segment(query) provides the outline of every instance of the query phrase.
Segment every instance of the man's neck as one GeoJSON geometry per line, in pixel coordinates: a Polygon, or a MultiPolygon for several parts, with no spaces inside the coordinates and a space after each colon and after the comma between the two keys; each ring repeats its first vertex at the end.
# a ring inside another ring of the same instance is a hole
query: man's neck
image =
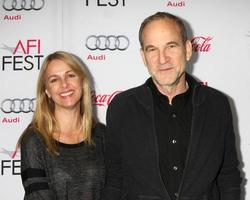
{"type": "Polygon", "coordinates": [[[167,96],[169,100],[169,104],[172,104],[172,101],[174,97],[180,94],[184,93],[188,90],[189,86],[185,79],[185,77],[182,78],[184,79],[180,79],[179,82],[173,85],[169,86],[170,85],[159,86],[159,85],[155,83],[156,86],[160,92],[161,93],[166,96],[167,96]]]}

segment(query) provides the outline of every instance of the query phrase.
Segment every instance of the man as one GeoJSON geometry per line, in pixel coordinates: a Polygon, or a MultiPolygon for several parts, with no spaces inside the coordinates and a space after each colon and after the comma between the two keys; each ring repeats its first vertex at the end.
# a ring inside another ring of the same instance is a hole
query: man
{"type": "Polygon", "coordinates": [[[106,160],[107,177],[104,195],[104,200],[175,200],[240,200],[240,186],[241,180],[235,146],[235,141],[230,108],[227,98],[217,90],[201,85],[185,72],[186,63],[192,56],[192,44],[187,38],[186,30],[180,18],[168,13],[159,12],[145,19],[140,28],[139,35],[141,46],[141,55],[151,77],[142,85],[119,94],[114,98],[109,107],[107,113],[106,160]]]}

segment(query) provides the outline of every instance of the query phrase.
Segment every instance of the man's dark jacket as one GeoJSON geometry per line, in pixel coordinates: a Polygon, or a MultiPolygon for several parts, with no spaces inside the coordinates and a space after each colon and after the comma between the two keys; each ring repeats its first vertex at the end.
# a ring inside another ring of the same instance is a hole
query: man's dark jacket
{"type": "MultiPolygon", "coordinates": [[[[153,102],[151,90],[146,83],[140,86],[121,93],[115,96],[108,108],[107,115],[106,154],[106,163],[107,175],[106,186],[104,192],[104,200],[170,200],[169,194],[163,183],[159,168],[159,160],[157,140],[154,116],[153,102]]],[[[235,142],[230,105],[225,95],[218,91],[207,86],[203,86],[197,83],[190,75],[186,74],[186,78],[194,85],[192,100],[193,106],[193,111],[190,141],[184,170],[176,200],[240,200],[240,186],[241,180],[238,168],[238,161],[235,146],[235,142]]]]}

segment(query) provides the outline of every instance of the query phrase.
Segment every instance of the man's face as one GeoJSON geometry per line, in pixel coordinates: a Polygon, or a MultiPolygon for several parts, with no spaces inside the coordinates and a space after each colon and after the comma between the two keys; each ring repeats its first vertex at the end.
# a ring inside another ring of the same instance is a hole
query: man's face
{"type": "Polygon", "coordinates": [[[144,29],[142,34],[143,46],[141,50],[141,55],[144,62],[155,83],[158,88],[165,87],[165,86],[172,87],[176,85],[181,81],[185,81],[185,77],[183,75],[185,71],[185,67],[186,61],[190,59],[192,52],[192,46],[190,41],[187,41],[184,45],[183,43],[179,27],[171,20],[162,19],[153,21],[146,25],[144,29]]]}

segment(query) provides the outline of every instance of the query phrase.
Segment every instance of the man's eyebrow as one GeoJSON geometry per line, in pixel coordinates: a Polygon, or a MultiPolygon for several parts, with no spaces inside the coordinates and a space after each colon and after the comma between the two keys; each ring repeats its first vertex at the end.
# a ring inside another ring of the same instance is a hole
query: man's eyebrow
{"type": "Polygon", "coordinates": [[[155,48],[155,46],[153,45],[149,45],[145,46],[144,50],[146,51],[151,48],[155,48]]]}
{"type": "Polygon", "coordinates": [[[172,44],[177,44],[175,45],[179,44],[179,43],[175,41],[171,41],[167,43],[167,45],[172,44]]]}

